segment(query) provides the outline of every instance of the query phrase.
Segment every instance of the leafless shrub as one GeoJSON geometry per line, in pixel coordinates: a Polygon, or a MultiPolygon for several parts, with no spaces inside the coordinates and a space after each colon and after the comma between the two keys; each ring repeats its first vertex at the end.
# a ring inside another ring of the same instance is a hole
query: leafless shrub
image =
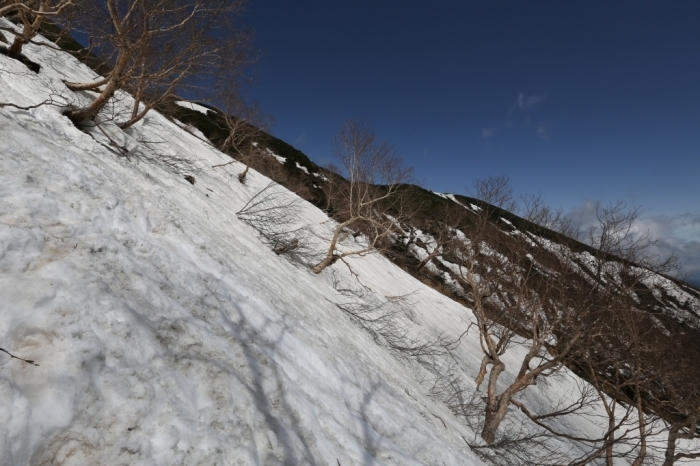
{"type": "Polygon", "coordinates": [[[61,106],[61,102],[57,101],[54,97],[48,99],[36,104],[31,105],[23,106],[17,104],[6,102],[0,102],[0,108],[8,107],[17,109],[22,110],[29,110],[44,106],[49,105],[61,106]]]}
{"type": "Polygon", "coordinates": [[[101,114],[100,118],[81,124],[80,129],[116,156],[125,158],[130,161],[143,162],[160,167],[170,173],[180,176],[187,174],[198,173],[198,169],[192,155],[176,151],[169,147],[165,140],[159,138],[158,129],[152,128],[147,139],[143,134],[127,129],[123,130],[101,114]]]}
{"type": "Polygon", "coordinates": [[[635,281],[639,281],[644,275],[673,273],[679,269],[678,258],[673,255],[663,256],[654,253],[654,247],[659,240],[652,237],[649,231],[636,232],[634,227],[640,212],[640,207],[630,207],[622,201],[607,205],[596,204],[595,210],[596,220],[591,226],[580,233],[580,237],[594,248],[602,264],[600,271],[604,271],[604,266],[619,262],[624,265],[626,274],[636,273],[635,281]],[[633,271],[631,264],[636,266],[633,271]]]}
{"type": "Polygon", "coordinates": [[[534,195],[530,196],[521,196],[522,205],[521,209],[523,218],[539,226],[562,234],[573,239],[578,239],[578,235],[571,220],[562,209],[554,209],[547,205],[541,195],[534,195]]]}
{"type": "Polygon", "coordinates": [[[482,179],[476,180],[474,184],[474,195],[480,200],[492,206],[497,207],[506,211],[516,213],[518,210],[518,205],[515,199],[514,194],[510,186],[508,177],[502,175],[496,177],[492,176],[482,179]]]}
{"type": "MultiPolygon", "coordinates": [[[[439,211],[436,216],[437,221],[432,219],[421,229],[430,234],[432,240],[431,244],[424,245],[427,254],[421,258],[415,269],[420,272],[426,265],[436,258],[451,255],[458,251],[462,244],[462,241],[458,232],[469,222],[469,214],[467,210],[463,208],[448,204],[439,211]]],[[[416,233],[412,230],[407,239],[406,244],[407,249],[413,243],[417,242],[416,233]]]]}
{"type": "Polygon", "coordinates": [[[392,234],[396,226],[409,216],[407,206],[403,205],[400,193],[401,184],[409,181],[413,170],[404,167],[391,146],[377,141],[376,135],[364,122],[349,120],[342,127],[339,135],[335,140],[335,153],[347,174],[348,179],[344,180],[331,176],[326,184],[327,196],[333,196],[333,205],[338,223],[333,230],[326,255],[313,269],[314,273],[319,273],[334,262],[350,255],[361,255],[371,253],[381,246],[392,234]],[[344,235],[351,232],[362,236],[366,243],[358,248],[347,251],[337,252],[337,246],[344,235]]]}
{"type": "Polygon", "coordinates": [[[286,189],[274,182],[270,182],[267,186],[254,195],[236,214],[238,218],[255,229],[266,244],[276,253],[287,257],[294,262],[307,265],[318,258],[318,253],[314,250],[311,240],[311,232],[306,227],[295,227],[300,209],[299,199],[292,196],[286,189]]]}
{"type": "Polygon", "coordinates": [[[217,145],[219,150],[235,157],[245,165],[245,169],[237,175],[241,183],[245,182],[249,170],[256,160],[266,156],[263,148],[268,137],[266,131],[271,125],[271,117],[264,114],[258,105],[252,105],[248,103],[241,97],[240,93],[227,88],[220,99],[223,103],[223,109],[219,116],[222,121],[220,125],[221,129],[225,135],[217,145]]]}
{"type": "Polygon", "coordinates": [[[4,79],[26,79],[35,83],[40,86],[47,96],[43,101],[33,104],[23,105],[12,102],[0,102],[0,108],[14,108],[20,110],[30,110],[45,106],[52,106],[62,108],[68,105],[69,101],[64,94],[52,81],[37,75],[27,70],[17,71],[11,70],[0,64],[0,76],[4,76],[4,79]]]}

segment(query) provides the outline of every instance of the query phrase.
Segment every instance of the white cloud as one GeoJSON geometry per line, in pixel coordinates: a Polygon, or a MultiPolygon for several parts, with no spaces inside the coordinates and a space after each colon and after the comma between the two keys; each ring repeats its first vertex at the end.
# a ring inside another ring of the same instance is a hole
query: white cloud
{"type": "Polygon", "coordinates": [[[482,128],[482,137],[485,139],[491,138],[498,130],[498,128],[492,127],[490,128],[482,128]]]}
{"type": "MultiPolygon", "coordinates": [[[[700,287],[700,214],[686,213],[668,216],[664,215],[637,218],[632,227],[632,234],[641,235],[648,232],[652,238],[657,240],[656,244],[651,247],[650,252],[665,258],[674,253],[679,259],[682,267],[680,273],[687,276],[687,280],[700,287]]],[[[584,231],[597,225],[596,212],[596,202],[587,202],[573,209],[568,215],[574,225],[584,231]]]]}
{"type": "Polygon", "coordinates": [[[700,214],[693,214],[687,213],[670,216],[656,216],[639,219],[634,227],[640,234],[646,231],[659,240],[654,247],[654,252],[666,256],[672,253],[678,257],[682,266],[681,273],[687,275],[689,281],[700,287],[700,214]]]}
{"type": "Polygon", "coordinates": [[[574,207],[567,215],[567,216],[577,228],[585,230],[596,224],[596,215],[597,203],[589,201],[579,206],[574,207]]]}
{"type": "Polygon", "coordinates": [[[548,139],[550,134],[550,127],[548,123],[541,120],[538,124],[536,131],[537,136],[541,139],[548,139]]]}
{"type": "Polygon", "coordinates": [[[524,111],[527,110],[533,110],[539,107],[542,102],[546,99],[546,94],[535,95],[535,94],[527,96],[523,93],[519,93],[516,99],[516,101],[510,109],[509,114],[512,114],[516,109],[524,111]]]}

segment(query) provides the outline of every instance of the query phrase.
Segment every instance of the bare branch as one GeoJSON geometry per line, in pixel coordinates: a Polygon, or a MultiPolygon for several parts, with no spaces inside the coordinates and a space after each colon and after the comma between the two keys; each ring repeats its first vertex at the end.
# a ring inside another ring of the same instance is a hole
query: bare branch
{"type": "Polygon", "coordinates": [[[335,153],[347,175],[347,181],[339,177],[332,177],[326,183],[326,194],[334,208],[336,217],[339,221],[333,231],[326,257],[313,268],[314,273],[319,273],[339,259],[351,255],[361,255],[377,249],[397,230],[401,222],[410,217],[409,209],[403,203],[399,187],[410,180],[412,170],[403,166],[392,147],[385,143],[378,142],[375,134],[364,122],[349,120],[342,127],[339,135],[335,140],[335,153]],[[349,251],[338,252],[337,247],[345,232],[351,232],[358,238],[361,234],[362,245],[349,251]]]}
{"type": "Polygon", "coordinates": [[[0,348],[0,350],[8,355],[13,359],[16,359],[21,361],[38,367],[40,365],[31,360],[29,360],[18,357],[14,355],[6,350],[2,348],[0,348]]]}

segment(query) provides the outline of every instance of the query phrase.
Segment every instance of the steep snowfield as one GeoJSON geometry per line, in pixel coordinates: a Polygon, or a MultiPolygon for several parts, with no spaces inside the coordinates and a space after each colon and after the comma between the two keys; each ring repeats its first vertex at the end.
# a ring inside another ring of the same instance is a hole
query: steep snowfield
{"type": "MultiPolygon", "coordinates": [[[[269,180],[253,173],[245,187],[232,176],[238,167],[210,168],[227,159],[155,113],[131,133],[147,135],[161,154],[179,157],[177,169],[159,160],[120,157],[69,123],[55,106],[29,110],[0,108],[0,346],[23,358],[35,359],[39,368],[0,355],[0,463],[4,465],[43,464],[479,464],[460,436],[473,435],[450,418],[448,411],[422,395],[424,391],[398,363],[346,318],[330,301],[340,301],[328,274],[319,277],[278,257],[260,242],[254,231],[236,218],[235,212],[269,180]],[[196,177],[194,186],[183,179],[182,172],[196,177]],[[445,429],[435,415],[445,418],[450,428],[445,429]]],[[[0,101],[25,105],[40,102],[61,86],[59,78],[91,79],[91,73],[62,55],[59,70],[53,51],[31,47],[27,54],[45,66],[39,76],[28,73],[21,64],[0,56],[0,101]]],[[[318,224],[327,218],[309,205],[303,210],[304,222],[318,224]]],[[[384,265],[380,275],[405,277],[386,261],[373,261],[384,265]]]]}
{"type": "MultiPolygon", "coordinates": [[[[456,340],[473,320],[470,311],[413,279],[381,256],[350,257],[351,270],[340,262],[318,276],[274,253],[234,214],[270,181],[251,171],[245,186],[237,181],[240,164],[211,168],[229,160],[194,135],[154,112],[125,133],[108,123],[103,126],[114,142],[96,129],[76,129],[53,104],[32,109],[0,108],[0,347],[40,365],[32,366],[0,353],[0,465],[52,464],[71,465],[271,464],[370,465],[482,465],[466,444],[478,436],[429,393],[419,367],[399,360],[347,317],[335,304],[348,301],[339,289],[362,291],[361,302],[390,303],[397,296],[410,294],[410,311],[396,317],[415,338],[456,340]],[[122,156],[114,144],[128,148],[130,157],[122,156]],[[194,186],[184,179],[185,174],[196,177],[194,186]]],[[[44,47],[28,46],[26,55],[43,66],[39,76],[0,54],[0,101],[27,107],[45,100],[86,99],[67,90],[60,80],[87,81],[96,76],[71,57],[44,47]]],[[[577,390],[577,379],[565,371],[553,381],[529,389],[521,398],[535,409],[554,404],[577,390]]],[[[482,357],[473,327],[454,352],[467,381],[473,380],[482,357]]],[[[301,203],[297,223],[314,228],[317,249],[328,229],[327,217],[309,204],[301,203]]],[[[596,423],[589,419],[560,424],[582,434],[596,435],[596,423]]],[[[573,457],[582,453],[578,446],[551,441],[573,457]]],[[[523,351],[517,347],[504,359],[512,364],[523,351]]]]}

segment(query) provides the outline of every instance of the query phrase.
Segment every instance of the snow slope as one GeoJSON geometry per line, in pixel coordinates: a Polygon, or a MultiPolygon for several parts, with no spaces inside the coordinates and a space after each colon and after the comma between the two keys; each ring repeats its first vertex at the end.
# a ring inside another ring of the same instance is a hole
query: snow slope
{"type": "MultiPolygon", "coordinates": [[[[71,94],[60,80],[87,81],[96,76],[70,56],[30,44],[25,53],[44,67],[38,75],[0,54],[0,101],[27,107],[51,99],[55,104],[30,109],[0,108],[0,346],[19,357],[37,361],[37,368],[0,353],[0,465],[53,464],[168,465],[173,464],[482,465],[466,444],[478,436],[429,391],[421,368],[396,358],[335,305],[348,299],[342,289],[353,289],[361,302],[391,304],[397,296],[410,295],[410,310],[396,317],[415,338],[459,338],[473,321],[470,311],[417,281],[379,255],[348,259],[353,271],[339,262],[319,276],[273,253],[235,213],[270,181],[252,170],[245,185],[238,183],[239,164],[211,168],[230,160],[191,133],[154,112],[127,132],[105,123],[111,142],[98,128],[76,129],[60,112],[67,100],[90,99],[88,94],[71,94]],[[185,174],[196,177],[194,186],[184,179],[185,174]],[[128,158],[115,147],[126,147],[128,158]]],[[[578,380],[564,371],[554,382],[531,388],[522,399],[535,408],[550,404],[577,390],[578,380]]],[[[482,357],[473,327],[454,353],[467,380],[473,380],[482,357]]],[[[329,228],[326,215],[307,203],[300,203],[297,225],[312,228],[317,249],[329,228]]],[[[595,421],[584,420],[569,428],[595,435],[595,421]]],[[[564,454],[581,455],[580,447],[552,441],[564,454]]],[[[516,361],[522,350],[516,348],[505,360],[516,361]]]]}
{"type": "MultiPolygon", "coordinates": [[[[120,157],[69,123],[56,107],[47,106],[28,111],[0,108],[0,341],[3,348],[41,364],[37,368],[2,355],[0,377],[0,462],[4,465],[43,464],[478,464],[459,434],[471,434],[456,424],[447,432],[430,413],[448,418],[447,410],[421,395],[421,388],[401,366],[344,317],[332,303],[338,296],[327,277],[320,277],[280,259],[260,242],[253,230],[236,219],[235,212],[268,181],[254,173],[245,187],[232,176],[236,166],[215,170],[208,167],[227,159],[155,113],[132,132],[161,138],[158,151],[183,157],[177,170],[162,162],[120,157]],[[197,177],[194,187],[182,178],[182,170],[197,177]]],[[[0,101],[26,105],[43,101],[51,88],[60,88],[59,78],[84,79],[91,73],[62,55],[67,65],[53,72],[54,52],[37,48],[27,52],[45,67],[39,76],[27,74],[20,64],[1,56],[0,101]]],[[[318,224],[325,219],[321,212],[307,206],[304,220],[318,224]]]]}

